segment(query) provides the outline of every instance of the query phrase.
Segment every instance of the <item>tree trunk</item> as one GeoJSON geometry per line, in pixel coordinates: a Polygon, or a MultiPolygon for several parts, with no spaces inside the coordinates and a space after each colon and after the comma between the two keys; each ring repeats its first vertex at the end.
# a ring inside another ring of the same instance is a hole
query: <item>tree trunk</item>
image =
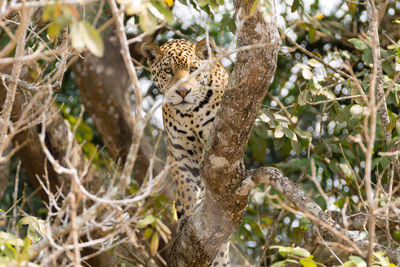
{"type": "Polygon", "coordinates": [[[188,218],[184,218],[183,229],[174,244],[170,258],[170,266],[208,266],[215,256],[220,246],[228,241],[231,235],[240,223],[248,201],[246,195],[235,194],[241,187],[248,174],[244,167],[242,158],[255,120],[275,71],[279,46],[279,37],[273,9],[271,18],[267,20],[257,11],[250,15],[250,11],[253,1],[234,1],[235,9],[240,15],[243,25],[238,34],[237,48],[248,46],[248,49],[238,53],[234,71],[231,79],[232,89],[227,90],[223,98],[222,105],[216,116],[204,154],[202,172],[202,177],[205,182],[205,197],[188,218]]]}

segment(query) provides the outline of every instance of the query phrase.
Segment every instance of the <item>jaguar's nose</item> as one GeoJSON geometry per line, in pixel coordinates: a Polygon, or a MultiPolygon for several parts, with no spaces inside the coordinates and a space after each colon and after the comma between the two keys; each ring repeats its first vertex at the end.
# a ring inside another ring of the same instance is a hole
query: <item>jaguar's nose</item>
{"type": "Polygon", "coordinates": [[[176,90],[177,95],[178,93],[182,98],[186,98],[184,97],[192,90],[190,89],[184,88],[180,88],[176,90]]]}

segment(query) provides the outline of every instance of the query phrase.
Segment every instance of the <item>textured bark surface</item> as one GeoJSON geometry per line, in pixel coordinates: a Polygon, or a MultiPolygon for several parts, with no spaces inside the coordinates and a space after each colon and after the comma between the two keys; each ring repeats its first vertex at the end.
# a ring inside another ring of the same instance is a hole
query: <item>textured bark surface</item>
{"type": "MultiPolygon", "coordinates": [[[[232,88],[225,93],[220,110],[218,112],[206,146],[203,160],[202,177],[206,184],[206,192],[204,200],[194,209],[193,213],[182,222],[183,227],[181,232],[174,244],[170,258],[170,266],[207,266],[212,261],[221,245],[227,241],[240,223],[247,204],[247,195],[239,195],[234,193],[240,188],[248,173],[245,169],[242,160],[243,154],[259,109],[272,79],[276,66],[279,42],[279,36],[274,18],[268,23],[258,11],[246,18],[245,22],[238,35],[238,47],[261,44],[269,44],[261,48],[254,48],[238,53],[231,82],[232,88]]],[[[253,1],[235,1],[235,10],[240,12],[242,18],[249,14],[253,1]]]]}

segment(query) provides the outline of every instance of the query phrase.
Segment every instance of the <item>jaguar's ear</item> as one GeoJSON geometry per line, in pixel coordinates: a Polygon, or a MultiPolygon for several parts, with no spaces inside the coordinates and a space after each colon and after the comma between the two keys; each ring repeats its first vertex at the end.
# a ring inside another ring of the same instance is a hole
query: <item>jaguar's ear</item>
{"type": "Polygon", "coordinates": [[[143,56],[147,58],[149,66],[150,65],[152,65],[158,58],[161,54],[161,50],[160,50],[159,46],[155,45],[156,44],[145,42],[147,43],[143,43],[142,48],[142,52],[143,56]]]}
{"type": "Polygon", "coordinates": [[[213,55],[216,46],[214,40],[211,38],[209,38],[209,42],[207,45],[207,41],[205,37],[204,39],[200,40],[196,45],[195,51],[197,56],[201,59],[207,59],[210,57],[209,52],[210,50],[212,56],[212,53],[213,55]]]}

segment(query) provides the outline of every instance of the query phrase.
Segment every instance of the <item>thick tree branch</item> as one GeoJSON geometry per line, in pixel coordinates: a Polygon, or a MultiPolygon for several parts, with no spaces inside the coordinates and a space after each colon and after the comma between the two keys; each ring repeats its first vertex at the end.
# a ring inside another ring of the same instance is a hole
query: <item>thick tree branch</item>
{"type": "Polygon", "coordinates": [[[256,117],[274,73],[277,59],[279,37],[273,9],[267,21],[258,10],[250,16],[250,11],[253,1],[243,1],[234,1],[236,11],[240,18],[237,46],[239,47],[261,44],[271,44],[265,46],[239,52],[233,73],[231,89],[225,92],[221,107],[216,116],[204,154],[202,176],[206,185],[204,201],[199,204],[183,225],[183,229],[174,244],[170,258],[170,266],[207,266],[214,258],[220,246],[228,241],[231,235],[239,224],[247,204],[247,195],[238,195],[233,193],[240,187],[247,174],[242,161],[243,154],[256,117]]]}
{"type": "MultiPolygon", "coordinates": [[[[342,227],[339,223],[343,223],[342,217],[337,221],[330,218],[327,212],[325,212],[311,199],[293,182],[282,174],[278,169],[271,167],[262,167],[249,173],[248,177],[243,181],[243,185],[236,193],[242,195],[247,195],[252,188],[261,184],[270,185],[279,192],[302,212],[307,217],[314,223],[314,227],[310,228],[301,245],[312,253],[321,243],[333,241],[346,246],[346,250],[340,247],[331,246],[335,253],[345,260],[347,258],[352,251],[364,257],[364,253],[370,246],[368,240],[355,241],[351,236],[347,230],[342,227]]],[[[389,258],[392,263],[396,264],[400,264],[400,250],[388,248],[379,244],[373,243],[372,248],[376,251],[386,251],[389,258]]],[[[357,216],[350,220],[353,227],[367,224],[368,217],[364,216],[357,216]]],[[[384,226],[384,221],[380,220],[378,222],[384,226]]],[[[287,206],[286,208],[291,209],[287,206]]],[[[290,211],[295,212],[295,210],[290,211]]]]}
{"type": "MultiPolygon", "coordinates": [[[[370,43],[372,50],[372,56],[374,65],[373,70],[377,69],[372,76],[371,84],[375,87],[377,103],[378,112],[380,117],[383,130],[385,137],[385,142],[387,146],[392,139],[392,135],[390,130],[387,129],[390,123],[390,119],[388,113],[386,100],[387,94],[384,89],[383,75],[382,66],[382,60],[380,51],[380,47],[379,28],[378,11],[376,8],[374,0],[365,0],[364,3],[365,3],[368,19],[368,33],[370,36],[370,43]]],[[[399,160],[397,156],[392,156],[392,161],[397,173],[400,173],[400,164],[399,160]]]]}

